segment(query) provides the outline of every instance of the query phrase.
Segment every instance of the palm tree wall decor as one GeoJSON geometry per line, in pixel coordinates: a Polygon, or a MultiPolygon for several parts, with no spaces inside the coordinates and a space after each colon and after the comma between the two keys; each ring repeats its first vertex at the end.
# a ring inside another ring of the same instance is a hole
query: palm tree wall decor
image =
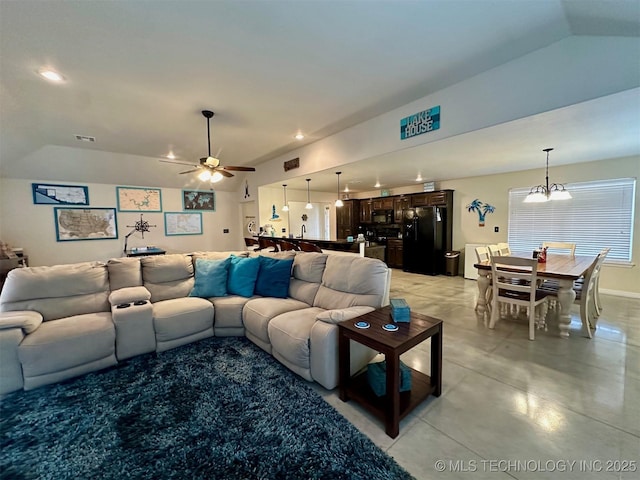
{"type": "Polygon", "coordinates": [[[469,212],[477,212],[479,219],[479,226],[484,228],[485,224],[485,218],[486,214],[495,212],[495,207],[488,204],[489,203],[484,203],[478,199],[474,199],[466,208],[467,208],[469,212]]]}

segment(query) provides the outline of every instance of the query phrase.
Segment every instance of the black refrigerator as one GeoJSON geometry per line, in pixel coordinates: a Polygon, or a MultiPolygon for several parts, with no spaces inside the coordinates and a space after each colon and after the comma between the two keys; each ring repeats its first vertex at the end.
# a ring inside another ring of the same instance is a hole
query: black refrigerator
{"type": "Polygon", "coordinates": [[[446,207],[415,207],[403,211],[403,270],[408,272],[435,275],[444,273],[445,260],[444,256],[447,246],[447,214],[446,207]]]}

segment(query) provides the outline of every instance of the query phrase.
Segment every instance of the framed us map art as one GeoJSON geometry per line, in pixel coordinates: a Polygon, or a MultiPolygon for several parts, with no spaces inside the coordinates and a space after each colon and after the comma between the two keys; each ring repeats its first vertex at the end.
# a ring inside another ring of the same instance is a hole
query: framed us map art
{"type": "Polygon", "coordinates": [[[118,239],[116,211],[116,208],[77,208],[55,207],[54,214],[56,233],[56,239],[58,242],[67,241],[90,240],[118,239]]]}

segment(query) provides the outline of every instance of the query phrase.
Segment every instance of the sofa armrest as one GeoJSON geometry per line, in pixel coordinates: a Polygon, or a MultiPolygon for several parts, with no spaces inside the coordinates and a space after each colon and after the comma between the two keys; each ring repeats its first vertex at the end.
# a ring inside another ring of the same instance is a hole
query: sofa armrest
{"type": "Polygon", "coordinates": [[[40,326],[43,321],[43,318],[41,314],[35,311],[9,311],[5,312],[0,312],[0,330],[4,330],[14,328],[21,328],[25,334],[29,334],[36,330],[40,326]]]}
{"type": "Polygon", "coordinates": [[[355,306],[347,308],[327,310],[318,314],[315,319],[325,322],[325,323],[336,324],[343,321],[352,319],[375,310],[373,307],[367,306],[355,306]]]}
{"type": "Polygon", "coordinates": [[[109,301],[112,307],[122,304],[128,304],[139,301],[149,301],[151,297],[151,294],[148,289],[142,286],[137,286],[133,287],[127,287],[112,291],[109,296],[109,301]]]}

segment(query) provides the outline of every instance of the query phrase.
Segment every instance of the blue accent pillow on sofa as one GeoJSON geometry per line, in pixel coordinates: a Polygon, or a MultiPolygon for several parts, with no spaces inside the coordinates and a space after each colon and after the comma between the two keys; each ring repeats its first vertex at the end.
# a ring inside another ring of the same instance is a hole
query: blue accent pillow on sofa
{"type": "Polygon", "coordinates": [[[228,270],[231,262],[231,258],[227,258],[223,260],[210,260],[197,258],[195,264],[195,280],[194,287],[188,296],[205,298],[227,296],[227,284],[228,270]]]}
{"type": "Polygon", "coordinates": [[[255,294],[263,296],[282,298],[286,298],[288,295],[292,267],[294,259],[278,259],[265,256],[260,256],[260,268],[255,288],[255,294]]]}
{"type": "Polygon", "coordinates": [[[229,294],[239,295],[245,297],[251,297],[254,293],[254,289],[260,266],[260,259],[257,257],[247,258],[231,255],[231,260],[227,282],[227,290],[229,294]]]}

